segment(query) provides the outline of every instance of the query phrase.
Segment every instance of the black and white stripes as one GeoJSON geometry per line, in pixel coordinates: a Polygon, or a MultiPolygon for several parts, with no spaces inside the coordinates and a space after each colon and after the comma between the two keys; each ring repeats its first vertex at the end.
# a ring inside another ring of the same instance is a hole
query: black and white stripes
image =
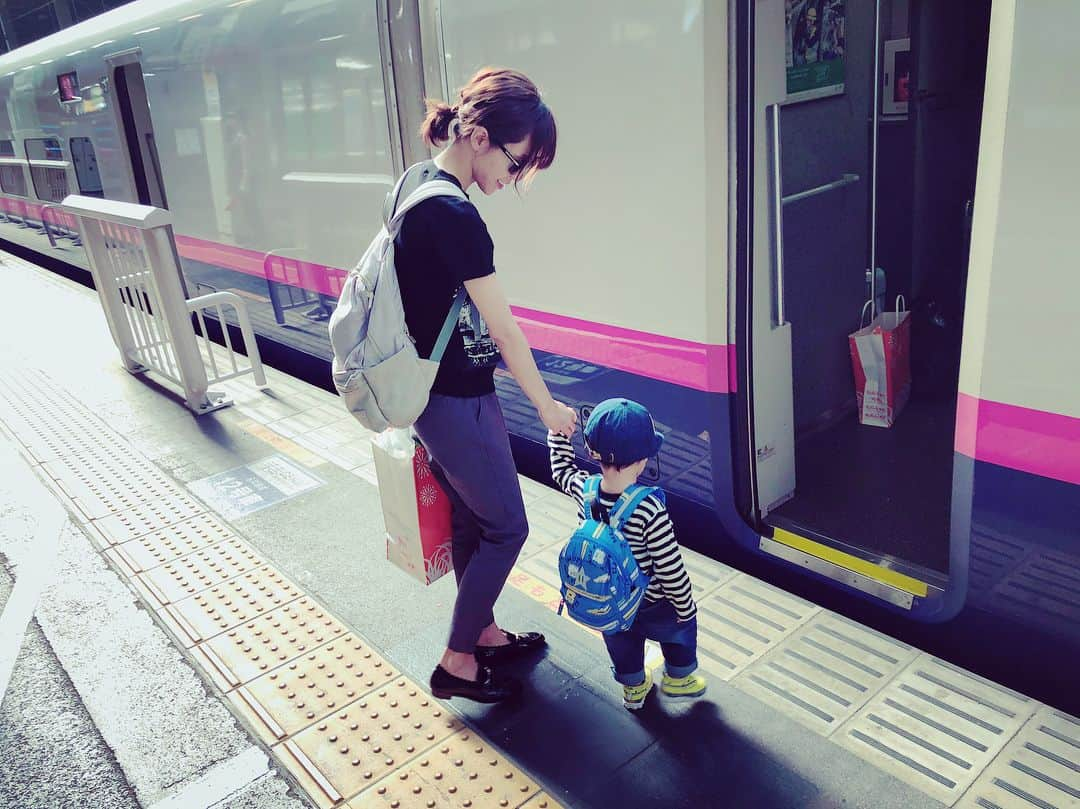
{"type": "MultiPolygon", "coordinates": [[[[675,534],[674,526],[662,501],[651,495],[644,499],[624,525],[624,534],[642,571],[652,579],[646,594],[646,601],[669,600],[675,608],[679,618],[687,620],[697,615],[690,580],[683,563],[682,556],[675,534]]],[[[548,441],[553,479],[560,488],[575,499],[579,508],[579,518],[583,519],[582,504],[582,487],[589,474],[577,468],[571,443],[567,437],[548,432],[548,441]]],[[[601,488],[600,503],[606,510],[615,504],[618,495],[606,494],[601,488]]]]}

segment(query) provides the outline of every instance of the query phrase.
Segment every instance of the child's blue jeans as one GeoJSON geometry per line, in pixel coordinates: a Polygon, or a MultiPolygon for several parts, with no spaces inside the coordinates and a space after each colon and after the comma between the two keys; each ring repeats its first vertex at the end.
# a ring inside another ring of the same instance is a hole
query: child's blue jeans
{"type": "Polygon", "coordinates": [[[659,642],[664,656],[667,674],[674,678],[682,678],[694,672],[698,666],[696,654],[697,636],[697,625],[696,618],[683,622],[678,621],[676,611],[670,602],[665,600],[642,605],[631,627],[626,631],[603,635],[610,656],[616,681],[624,685],[638,685],[645,680],[644,662],[646,639],[659,642]]]}

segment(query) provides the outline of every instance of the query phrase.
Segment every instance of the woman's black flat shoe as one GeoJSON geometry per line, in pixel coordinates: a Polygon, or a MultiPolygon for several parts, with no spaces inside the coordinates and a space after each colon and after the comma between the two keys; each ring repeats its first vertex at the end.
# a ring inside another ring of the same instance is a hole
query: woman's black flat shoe
{"type": "Polygon", "coordinates": [[[440,666],[435,667],[430,679],[431,694],[440,699],[448,699],[454,697],[460,697],[483,703],[496,703],[519,696],[521,692],[521,685],[517,680],[504,676],[496,676],[491,669],[483,665],[479,667],[477,680],[474,681],[454,676],[440,666]]]}
{"type": "Polygon", "coordinates": [[[479,645],[475,647],[475,655],[478,662],[482,665],[496,665],[508,662],[526,654],[543,648],[546,644],[546,640],[543,634],[536,632],[531,632],[518,634],[505,632],[510,641],[507,645],[493,646],[483,646],[479,645]]]}

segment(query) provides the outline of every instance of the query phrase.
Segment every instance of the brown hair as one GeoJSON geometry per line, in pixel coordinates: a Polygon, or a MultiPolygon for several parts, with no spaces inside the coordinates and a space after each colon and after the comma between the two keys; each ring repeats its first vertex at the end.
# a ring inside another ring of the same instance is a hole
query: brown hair
{"type": "Polygon", "coordinates": [[[638,459],[640,460],[621,465],[617,464],[611,464],[603,462],[599,462],[602,471],[607,472],[611,471],[616,473],[620,473],[624,470],[637,463],[642,459],[638,459]]]}
{"type": "Polygon", "coordinates": [[[433,146],[450,140],[449,126],[455,117],[459,122],[457,137],[468,136],[474,128],[481,126],[487,130],[491,140],[499,144],[516,143],[531,135],[530,152],[523,160],[524,168],[515,179],[515,185],[520,182],[527,184],[538,171],[548,168],[555,158],[557,133],[554,117],[534,83],[521,72],[509,69],[488,67],[480,70],[459,92],[459,103],[453,106],[438,100],[426,99],[427,113],[419,133],[428,145],[433,146]]]}

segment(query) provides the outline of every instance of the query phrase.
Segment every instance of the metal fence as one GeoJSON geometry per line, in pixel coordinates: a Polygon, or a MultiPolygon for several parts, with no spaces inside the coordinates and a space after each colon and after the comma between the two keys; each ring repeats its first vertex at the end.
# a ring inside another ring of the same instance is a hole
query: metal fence
{"type": "Polygon", "coordinates": [[[164,209],[71,194],[62,202],[62,210],[76,219],[106,319],[126,368],[134,374],[151,370],[184,389],[187,406],[200,415],[232,403],[223,393],[208,391],[209,385],[250,373],[259,387],[267,384],[243,298],[225,290],[187,300],[184,294],[169,212],[164,209]],[[248,357],[238,354],[232,343],[224,308],[233,308],[248,357]],[[224,354],[207,339],[206,312],[215,314],[226,343],[224,354]],[[192,314],[201,327],[198,334],[193,326],[192,314]]]}

